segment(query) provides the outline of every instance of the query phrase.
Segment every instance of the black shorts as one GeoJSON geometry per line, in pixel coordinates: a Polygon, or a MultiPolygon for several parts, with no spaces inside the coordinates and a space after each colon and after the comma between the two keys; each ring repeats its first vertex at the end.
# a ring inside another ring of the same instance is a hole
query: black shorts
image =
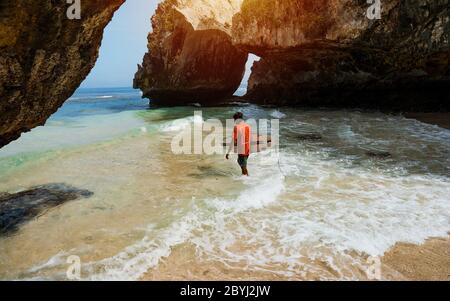
{"type": "Polygon", "coordinates": [[[250,155],[239,155],[238,157],[238,161],[237,161],[241,168],[245,168],[247,167],[247,163],[249,156],[250,155]]]}

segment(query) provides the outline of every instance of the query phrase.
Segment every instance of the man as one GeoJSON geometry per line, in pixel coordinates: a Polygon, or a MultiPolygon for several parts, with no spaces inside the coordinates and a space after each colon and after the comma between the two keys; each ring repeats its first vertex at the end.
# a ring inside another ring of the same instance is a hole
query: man
{"type": "Polygon", "coordinates": [[[251,126],[244,122],[243,118],[243,114],[241,112],[237,112],[233,117],[235,124],[233,132],[233,138],[227,153],[226,155],[226,159],[229,160],[229,155],[233,147],[237,147],[238,159],[238,163],[241,168],[243,176],[249,176],[247,168],[247,162],[250,154],[251,136],[251,126]]]}

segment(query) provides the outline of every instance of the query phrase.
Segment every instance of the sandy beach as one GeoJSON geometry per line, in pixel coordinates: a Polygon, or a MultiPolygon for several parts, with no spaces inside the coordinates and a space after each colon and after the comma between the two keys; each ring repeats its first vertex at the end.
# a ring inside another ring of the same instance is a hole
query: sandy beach
{"type": "MultiPolygon", "coordinates": [[[[387,280],[400,281],[404,280],[413,281],[450,281],[450,238],[432,238],[420,245],[404,243],[398,243],[386,253],[381,259],[381,280],[387,280]]],[[[229,280],[254,281],[278,281],[301,280],[316,280],[319,278],[314,277],[307,279],[297,279],[275,274],[268,271],[248,271],[245,266],[228,266],[219,262],[209,261],[200,262],[192,256],[195,250],[191,245],[176,246],[169,257],[163,259],[158,267],[147,272],[141,279],[145,281],[158,280],[195,280],[200,281],[229,280]]],[[[360,280],[366,280],[364,273],[360,273],[360,280]]]]}
{"type": "Polygon", "coordinates": [[[419,245],[399,243],[383,256],[382,261],[383,265],[391,274],[386,277],[390,280],[403,280],[426,281],[434,280],[441,281],[450,281],[450,239],[448,238],[435,238],[427,240],[425,244],[419,245]],[[392,273],[394,271],[397,273],[392,273]]]}

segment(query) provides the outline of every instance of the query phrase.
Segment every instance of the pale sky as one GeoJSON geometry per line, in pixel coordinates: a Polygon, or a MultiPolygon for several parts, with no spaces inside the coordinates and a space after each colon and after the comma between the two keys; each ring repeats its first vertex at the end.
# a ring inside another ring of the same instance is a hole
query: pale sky
{"type": "Polygon", "coordinates": [[[105,30],[98,61],[88,77],[83,83],[81,87],[128,87],[132,86],[132,81],[137,70],[137,64],[141,64],[144,55],[147,51],[147,36],[151,29],[151,24],[150,19],[156,8],[158,0],[127,0],[115,14],[113,19],[108,25],[105,30]]]}
{"type": "MultiPolygon", "coordinates": [[[[104,36],[100,50],[99,58],[90,74],[82,84],[81,88],[126,87],[131,87],[135,72],[137,71],[137,64],[141,64],[144,55],[147,51],[147,36],[151,29],[151,23],[150,19],[154,12],[160,0],[127,0],[115,14],[113,19],[105,29],[104,36]]],[[[249,72],[252,62],[247,65],[247,74],[243,80],[248,81],[249,72]]],[[[252,61],[257,57],[251,56],[252,61]]]]}

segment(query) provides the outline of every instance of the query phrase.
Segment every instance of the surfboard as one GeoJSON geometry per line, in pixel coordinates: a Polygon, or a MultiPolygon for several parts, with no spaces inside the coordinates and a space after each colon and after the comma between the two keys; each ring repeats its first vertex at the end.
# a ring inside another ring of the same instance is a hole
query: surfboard
{"type": "MultiPolygon", "coordinates": [[[[262,135],[260,136],[256,136],[252,137],[251,148],[252,152],[260,152],[267,149],[271,147],[272,140],[271,136],[266,136],[262,135]]],[[[225,142],[224,141],[223,146],[228,148],[231,142],[230,140],[229,142],[225,142]]],[[[235,147],[235,152],[236,150],[236,145],[235,147]]]]}

